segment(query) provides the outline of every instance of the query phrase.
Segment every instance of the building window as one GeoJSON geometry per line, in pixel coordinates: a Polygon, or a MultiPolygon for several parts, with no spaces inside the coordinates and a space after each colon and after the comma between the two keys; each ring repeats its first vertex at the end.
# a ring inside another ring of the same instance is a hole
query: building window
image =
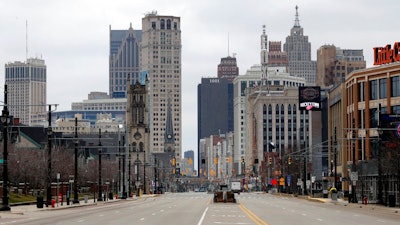
{"type": "Polygon", "coordinates": [[[387,98],[387,78],[382,78],[384,79],[380,79],[379,82],[379,97],[380,99],[387,98]]]}
{"type": "Polygon", "coordinates": [[[400,76],[394,76],[396,77],[392,77],[392,83],[391,81],[392,85],[391,83],[392,89],[392,97],[396,97],[400,96],[400,76]]]}
{"type": "Polygon", "coordinates": [[[358,98],[360,102],[361,102],[365,101],[364,96],[364,91],[365,83],[363,82],[362,82],[358,83],[359,88],[358,86],[359,91],[358,98]]]}
{"type": "Polygon", "coordinates": [[[156,22],[152,22],[152,29],[156,29],[156,22]]]}
{"type": "Polygon", "coordinates": [[[241,96],[245,96],[246,86],[247,86],[246,81],[242,81],[241,84],[241,96]]]}
{"type": "Polygon", "coordinates": [[[171,21],[169,18],[167,21],[167,29],[170,30],[171,28],[171,21]]]}
{"type": "Polygon", "coordinates": [[[374,100],[378,99],[378,80],[371,80],[370,83],[370,100],[374,100]]]}
{"type": "Polygon", "coordinates": [[[161,29],[165,29],[165,20],[163,19],[161,19],[161,23],[160,27],[161,29]]]}

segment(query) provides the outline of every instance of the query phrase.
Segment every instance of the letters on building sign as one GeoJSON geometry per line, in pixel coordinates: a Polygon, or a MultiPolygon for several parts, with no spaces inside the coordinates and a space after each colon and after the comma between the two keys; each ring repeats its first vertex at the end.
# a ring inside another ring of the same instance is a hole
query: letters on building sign
{"type": "Polygon", "coordinates": [[[373,48],[374,54],[374,65],[380,65],[395,62],[400,61],[400,53],[399,55],[400,49],[400,42],[395,42],[393,47],[392,49],[390,44],[386,45],[386,47],[377,47],[373,48]]]}
{"type": "Polygon", "coordinates": [[[210,81],[209,79],[210,83],[219,83],[219,79],[210,79],[210,81]]]}

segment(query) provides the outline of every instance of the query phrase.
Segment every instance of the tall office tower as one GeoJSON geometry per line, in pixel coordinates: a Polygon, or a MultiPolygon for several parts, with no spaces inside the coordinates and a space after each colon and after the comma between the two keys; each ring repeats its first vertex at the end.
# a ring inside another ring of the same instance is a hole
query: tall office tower
{"type": "Polygon", "coordinates": [[[355,70],[364,69],[366,68],[366,62],[363,55],[363,50],[359,50],[341,49],[332,45],[322,45],[317,51],[317,79],[316,84],[319,86],[324,86],[326,87],[344,81],[346,75],[350,73],[355,70]]]}
{"type": "Polygon", "coordinates": [[[19,118],[21,123],[31,126],[40,125],[45,125],[47,120],[46,95],[46,81],[47,77],[45,61],[37,58],[29,58],[26,63],[17,61],[13,63],[9,63],[5,65],[5,82],[8,86],[8,102],[10,115],[14,116],[14,118],[19,118]]]}
{"type": "Polygon", "coordinates": [[[218,66],[218,78],[227,78],[228,80],[228,81],[232,83],[233,79],[237,77],[239,74],[239,70],[235,56],[231,57],[232,56],[227,56],[229,57],[221,58],[221,62],[218,66]]]}
{"type": "MultiPolygon", "coordinates": [[[[181,71],[181,40],[180,17],[157,15],[157,12],[152,12],[145,15],[142,21],[142,38],[140,63],[141,67],[141,73],[147,73],[150,82],[149,91],[149,104],[150,147],[150,151],[156,153],[164,152],[164,137],[167,120],[167,109],[169,95],[171,99],[171,107],[176,158],[179,159],[181,151],[182,109],[182,100],[181,83],[182,78],[181,71]]],[[[179,161],[176,166],[179,167],[179,161]]]]}
{"type": "Polygon", "coordinates": [[[200,139],[208,137],[212,135],[224,134],[230,131],[233,131],[233,84],[229,82],[228,78],[202,78],[201,82],[198,86],[198,144],[200,139]]]}
{"type": "Polygon", "coordinates": [[[287,52],[282,52],[281,46],[281,42],[279,41],[270,41],[269,44],[268,64],[271,67],[284,67],[286,70],[287,72],[289,65],[287,52]]]}
{"type": "Polygon", "coordinates": [[[292,76],[302,77],[306,78],[307,83],[312,85],[315,84],[316,74],[316,61],[311,61],[311,44],[308,40],[308,36],[304,36],[303,32],[303,28],[301,27],[299,22],[298,7],[296,6],[295,24],[291,29],[290,35],[286,37],[286,42],[284,45],[284,50],[288,55],[289,67],[290,71],[289,71],[292,76]]]}
{"type": "Polygon", "coordinates": [[[131,24],[128,30],[112,30],[110,25],[110,41],[109,64],[109,93],[112,98],[126,98],[126,94],[128,83],[127,85],[128,73],[133,83],[139,78],[139,56],[140,52],[141,30],[134,30],[131,24]]]}

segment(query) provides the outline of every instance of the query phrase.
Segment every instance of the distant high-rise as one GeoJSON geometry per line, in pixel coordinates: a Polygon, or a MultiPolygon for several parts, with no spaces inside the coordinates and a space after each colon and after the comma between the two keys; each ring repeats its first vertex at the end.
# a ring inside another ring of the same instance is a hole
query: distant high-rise
{"type": "Polygon", "coordinates": [[[224,134],[230,131],[233,131],[233,84],[229,82],[228,78],[202,78],[201,82],[198,86],[198,141],[203,138],[208,137],[212,135],[224,134]]]}
{"type": "Polygon", "coordinates": [[[235,57],[227,56],[229,57],[221,58],[221,62],[218,66],[218,78],[227,78],[228,80],[228,81],[232,83],[233,79],[236,78],[239,74],[239,69],[237,65],[237,62],[235,57]]]}
{"type": "Polygon", "coordinates": [[[170,96],[171,112],[172,116],[175,148],[175,155],[178,160],[181,152],[182,108],[181,102],[182,96],[182,90],[181,83],[182,78],[181,69],[181,40],[180,17],[158,15],[155,11],[145,15],[142,21],[142,36],[140,61],[141,69],[141,73],[147,75],[149,79],[149,106],[150,148],[150,152],[155,153],[159,153],[164,152],[165,139],[164,138],[167,120],[168,99],[170,96]]]}
{"type": "Polygon", "coordinates": [[[134,82],[139,79],[139,58],[140,52],[141,30],[134,30],[131,24],[128,30],[112,30],[110,25],[110,41],[109,64],[109,93],[112,98],[126,98],[126,93],[128,84],[127,84],[128,73],[132,82],[134,82]]]}
{"type": "Polygon", "coordinates": [[[270,41],[269,43],[268,62],[268,66],[271,67],[285,67],[287,70],[289,66],[288,60],[288,57],[287,52],[282,52],[281,47],[281,42],[279,41],[270,41]]]}
{"type": "Polygon", "coordinates": [[[317,51],[317,77],[316,84],[319,86],[329,86],[339,82],[344,81],[346,75],[350,73],[355,70],[364,69],[366,68],[366,62],[363,55],[363,50],[359,50],[341,49],[332,45],[322,45],[317,51]]]}
{"type": "Polygon", "coordinates": [[[38,125],[45,125],[47,117],[46,104],[47,103],[46,96],[46,84],[47,74],[45,62],[44,60],[35,58],[29,58],[26,63],[17,61],[13,63],[9,63],[5,65],[5,83],[8,87],[8,102],[10,115],[14,116],[14,118],[19,118],[21,123],[31,126],[38,125]]]}
{"type": "Polygon", "coordinates": [[[311,44],[308,40],[308,36],[303,35],[303,28],[301,27],[299,22],[298,7],[296,6],[295,24],[291,29],[290,35],[286,37],[286,42],[284,45],[284,50],[288,55],[289,67],[290,71],[289,71],[292,76],[302,77],[306,78],[307,84],[315,84],[316,74],[316,61],[311,61],[311,44]]]}

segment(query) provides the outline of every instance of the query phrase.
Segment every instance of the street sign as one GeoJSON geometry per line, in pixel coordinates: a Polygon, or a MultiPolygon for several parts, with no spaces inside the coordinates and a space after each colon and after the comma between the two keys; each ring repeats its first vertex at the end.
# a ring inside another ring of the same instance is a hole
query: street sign
{"type": "Polygon", "coordinates": [[[350,176],[351,181],[358,181],[358,172],[352,172],[351,171],[350,176]]]}

